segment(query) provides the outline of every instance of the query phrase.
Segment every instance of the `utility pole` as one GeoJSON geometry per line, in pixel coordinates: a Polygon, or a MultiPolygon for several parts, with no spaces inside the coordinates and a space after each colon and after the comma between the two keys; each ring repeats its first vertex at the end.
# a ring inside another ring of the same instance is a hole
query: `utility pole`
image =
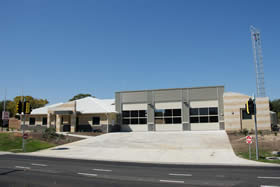
{"type": "MultiPolygon", "coordinates": [[[[3,110],[2,116],[3,114],[4,112],[5,114],[6,110],[6,100],[7,90],[5,87],[5,92],[4,101],[3,106],[4,104],[3,108],[3,110]]],[[[3,132],[3,126],[6,126],[6,121],[3,117],[3,115],[2,117],[3,120],[2,129],[3,132]]]]}
{"type": "Polygon", "coordinates": [[[257,122],[257,116],[256,103],[256,99],[254,95],[254,115],[255,125],[255,129],[256,143],[256,160],[260,159],[259,158],[258,142],[258,137],[257,122]]]}
{"type": "MultiPolygon", "coordinates": [[[[24,153],[25,151],[25,142],[24,135],[25,131],[24,133],[25,123],[25,116],[24,111],[22,111],[21,116],[22,120],[23,118],[22,132],[22,149],[24,153]]],[[[24,103],[25,99],[23,95],[23,90],[22,88],[22,93],[21,102],[24,103]]]]}

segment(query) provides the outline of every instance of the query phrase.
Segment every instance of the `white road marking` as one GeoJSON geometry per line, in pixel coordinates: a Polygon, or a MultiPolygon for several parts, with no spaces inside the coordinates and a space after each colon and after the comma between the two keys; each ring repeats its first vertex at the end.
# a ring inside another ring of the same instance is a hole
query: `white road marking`
{"type": "Polygon", "coordinates": [[[169,175],[174,176],[192,176],[192,174],[181,174],[173,173],[169,173],[169,175]]]}
{"type": "Polygon", "coordinates": [[[45,167],[49,165],[44,164],[40,164],[32,163],[31,165],[38,166],[40,166],[45,167]]]}
{"type": "Polygon", "coordinates": [[[112,172],[112,170],[102,169],[92,169],[95,171],[110,172],[112,172]]]}
{"type": "Polygon", "coordinates": [[[280,177],[267,177],[259,176],[256,178],[265,179],[280,179],[280,177]]]}
{"type": "Polygon", "coordinates": [[[216,175],[216,177],[224,177],[224,175],[216,175]]]}
{"type": "Polygon", "coordinates": [[[80,175],[91,176],[96,177],[97,175],[98,174],[85,173],[76,173],[80,175]]]}
{"type": "Polygon", "coordinates": [[[30,167],[19,166],[15,166],[16,168],[23,169],[30,169],[30,167]]]}
{"type": "Polygon", "coordinates": [[[160,182],[173,183],[184,183],[184,181],[180,181],[170,180],[160,180],[160,182]]]}

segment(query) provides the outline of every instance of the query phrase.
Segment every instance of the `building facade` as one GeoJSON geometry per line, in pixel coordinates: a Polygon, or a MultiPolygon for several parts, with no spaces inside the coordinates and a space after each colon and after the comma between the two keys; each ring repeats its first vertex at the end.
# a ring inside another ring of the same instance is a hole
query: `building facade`
{"type": "Polygon", "coordinates": [[[105,132],[112,129],[114,123],[116,123],[116,115],[114,103],[114,99],[100,99],[89,97],[81,99],[64,103],[60,103],[53,105],[46,106],[41,108],[35,109],[26,117],[25,126],[26,129],[43,129],[51,127],[55,128],[57,132],[75,132],[79,131],[82,132],[101,131],[105,132]]]}
{"type": "MultiPolygon", "coordinates": [[[[250,97],[243,94],[228,92],[224,93],[224,86],[212,86],[210,87],[178,88],[172,89],[141,90],[137,91],[124,91],[115,93],[115,99],[100,99],[88,97],[74,101],[47,106],[33,110],[31,114],[25,118],[26,129],[43,129],[51,127],[55,127],[57,132],[68,131],[68,132],[85,131],[89,132],[94,131],[100,131],[104,132],[111,131],[135,132],[158,131],[185,131],[208,130],[215,130],[238,131],[244,129],[251,130],[255,128],[254,115],[247,115],[245,108],[246,102],[250,97]]],[[[271,123],[269,107],[269,97],[263,97],[261,98],[256,98],[257,120],[259,130],[271,130],[271,123]]]]}
{"type": "Polygon", "coordinates": [[[225,128],[224,119],[224,106],[223,102],[224,86],[215,86],[213,87],[181,88],[173,89],[148,90],[115,92],[115,100],[116,110],[119,115],[118,120],[121,127],[121,131],[177,131],[200,130],[222,130],[225,128]]]}

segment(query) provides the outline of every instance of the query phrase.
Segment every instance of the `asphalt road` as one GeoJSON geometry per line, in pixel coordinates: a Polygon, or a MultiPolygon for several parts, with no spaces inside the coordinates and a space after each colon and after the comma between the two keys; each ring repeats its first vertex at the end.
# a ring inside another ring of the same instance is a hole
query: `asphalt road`
{"type": "Polygon", "coordinates": [[[233,166],[185,165],[170,165],[148,164],[113,162],[92,161],[41,157],[14,155],[0,155],[0,186],[10,186],[14,187],[18,186],[22,187],[45,186],[78,186],[82,187],[87,186],[120,186],[124,187],[129,186],[137,187],[148,186],[225,186],[280,186],[280,167],[255,167],[233,166]]]}

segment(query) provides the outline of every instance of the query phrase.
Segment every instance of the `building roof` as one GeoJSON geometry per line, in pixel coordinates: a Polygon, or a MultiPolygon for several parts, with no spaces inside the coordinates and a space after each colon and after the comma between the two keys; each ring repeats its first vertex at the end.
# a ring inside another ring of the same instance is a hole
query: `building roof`
{"type": "Polygon", "coordinates": [[[175,88],[168,88],[158,89],[154,89],[138,90],[122,91],[118,91],[115,93],[124,93],[135,92],[139,92],[154,91],[161,91],[172,90],[193,89],[209,88],[224,88],[224,86],[222,85],[218,85],[216,86],[207,86],[195,87],[191,87],[175,88]]]}
{"type": "Polygon", "coordinates": [[[56,107],[64,103],[58,103],[56,104],[49,105],[39,108],[33,109],[31,112],[31,114],[38,115],[43,114],[47,114],[49,109],[56,107]]]}
{"type": "Polygon", "coordinates": [[[59,103],[52,105],[46,106],[41,108],[35,109],[30,113],[35,115],[40,114],[48,114],[49,111],[60,111],[71,110],[75,110],[75,105],[76,107],[76,112],[84,114],[106,113],[116,113],[115,108],[115,100],[113,99],[101,99],[90,97],[84,97],[86,98],[79,99],[77,100],[64,103],[59,103]]]}
{"type": "Polygon", "coordinates": [[[101,113],[116,113],[115,108],[115,100],[113,99],[99,99],[91,97],[88,97],[77,100],[76,101],[76,111],[82,113],[82,114],[101,113]]]}

